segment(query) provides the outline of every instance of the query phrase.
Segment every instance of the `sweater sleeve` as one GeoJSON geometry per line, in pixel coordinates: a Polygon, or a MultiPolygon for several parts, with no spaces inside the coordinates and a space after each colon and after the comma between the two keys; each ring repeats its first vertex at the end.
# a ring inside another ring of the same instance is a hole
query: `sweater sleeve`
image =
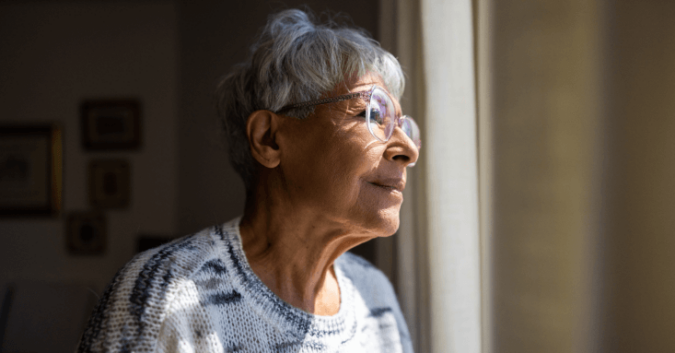
{"type": "Polygon", "coordinates": [[[138,255],[118,272],[112,280],[91,316],[86,329],[81,338],[77,352],[81,353],[98,352],[129,352],[144,353],[155,352],[158,346],[157,339],[161,330],[172,328],[164,323],[173,324],[187,309],[182,306],[184,301],[174,302],[183,297],[182,293],[189,284],[191,275],[201,264],[210,252],[212,242],[208,234],[191,236],[185,237],[138,255]]]}
{"type": "Polygon", "coordinates": [[[137,256],[118,271],[106,289],[90,318],[86,328],[81,338],[77,352],[80,353],[133,351],[138,352],[154,352],[154,342],[150,339],[158,326],[157,319],[164,316],[164,299],[162,295],[157,295],[155,281],[149,278],[153,271],[149,271],[147,266],[153,257],[152,250],[137,256]]]}

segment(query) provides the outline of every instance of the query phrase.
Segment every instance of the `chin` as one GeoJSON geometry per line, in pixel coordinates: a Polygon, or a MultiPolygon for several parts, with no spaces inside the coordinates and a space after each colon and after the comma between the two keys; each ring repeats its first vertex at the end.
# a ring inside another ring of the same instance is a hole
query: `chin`
{"type": "Polygon", "coordinates": [[[386,237],[394,235],[398,230],[399,229],[400,221],[400,220],[397,214],[397,216],[389,222],[388,223],[387,229],[384,234],[383,236],[386,237]]]}
{"type": "Polygon", "coordinates": [[[399,227],[400,223],[399,210],[383,210],[374,217],[372,227],[371,229],[375,232],[378,237],[388,237],[396,233],[399,227]]]}
{"type": "Polygon", "coordinates": [[[374,237],[387,237],[395,234],[399,227],[400,223],[400,214],[401,202],[389,202],[385,203],[378,200],[369,200],[372,202],[366,203],[357,209],[356,213],[352,213],[352,224],[358,224],[365,233],[370,234],[374,237]]]}

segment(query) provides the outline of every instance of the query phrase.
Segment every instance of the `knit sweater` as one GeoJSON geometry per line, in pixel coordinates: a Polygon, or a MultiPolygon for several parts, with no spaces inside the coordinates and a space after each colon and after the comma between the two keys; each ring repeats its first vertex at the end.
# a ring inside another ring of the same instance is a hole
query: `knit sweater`
{"type": "Polygon", "coordinates": [[[239,229],[239,218],[220,226],[216,226],[139,254],[116,274],[94,311],[80,342],[78,352],[327,352],[413,352],[408,331],[391,285],[383,274],[364,259],[346,252],[333,263],[340,290],[341,302],[339,312],[332,316],[313,315],[286,303],[261,282],[248,264],[242,245],[239,229]]]}

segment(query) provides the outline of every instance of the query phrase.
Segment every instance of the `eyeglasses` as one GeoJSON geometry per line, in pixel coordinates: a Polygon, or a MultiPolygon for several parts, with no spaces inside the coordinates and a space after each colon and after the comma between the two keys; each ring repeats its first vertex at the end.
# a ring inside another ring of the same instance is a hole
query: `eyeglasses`
{"type": "Polygon", "coordinates": [[[386,91],[375,84],[370,91],[362,91],[318,100],[287,105],[274,113],[280,114],[289,110],[348,100],[356,98],[361,98],[368,103],[365,113],[365,118],[368,129],[372,136],[382,142],[387,142],[392,136],[394,131],[397,126],[411,139],[419,150],[421,146],[420,131],[418,126],[412,118],[408,116],[396,116],[396,108],[392,99],[386,91]]]}

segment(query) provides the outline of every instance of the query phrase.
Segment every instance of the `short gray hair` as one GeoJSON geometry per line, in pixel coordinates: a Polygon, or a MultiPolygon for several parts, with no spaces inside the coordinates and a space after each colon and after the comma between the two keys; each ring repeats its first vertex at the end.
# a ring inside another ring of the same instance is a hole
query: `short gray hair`
{"type": "MultiPolygon", "coordinates": [[[[245,183],[247,191],[251,191],[256,175],[256,163],[251,154],[246,133],[246,122],[251,113],[258,110],[277,111],[285,105],[318,99],[321,95],[334,90],[348,77],[354,74],[360,77],[369,72],[379,75],[391,94],[399,100],[403,92],[405,81],[401,67],[396,58],[385,50],[362,29],[341,27],[330,21],[326,24],[317,24],[312,16],[302,11],[291,9],[270,16],[266,25],[251,48],[251,56],[244,62],[239,64],[220,81],[216,93],[217,105],[223,131],[229,150],[230,161],[245,183]]],[[[308,117],[313,111],[313,107],[291,110],[286,115],[301,119],[308,117]]]]}

